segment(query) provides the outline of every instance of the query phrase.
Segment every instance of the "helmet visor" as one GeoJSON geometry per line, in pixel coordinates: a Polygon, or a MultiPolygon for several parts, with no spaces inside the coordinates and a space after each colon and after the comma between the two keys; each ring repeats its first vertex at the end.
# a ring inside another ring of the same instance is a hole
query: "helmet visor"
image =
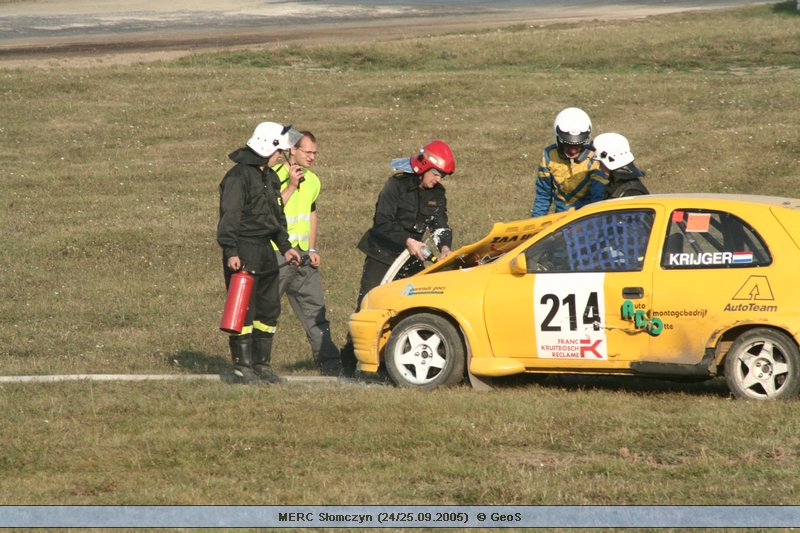
{"type": "Polygon", "coordinates": [[[413,173],[414,171],[411,165],[410,157],[403,157],[391,160],[390,164],[393,170],[406,173],[413,173]]]}
{"type": "Polygon", "coordinates": [[[557,136],[559,141],[564,144],[571,145],[585,145],[589,139],[590,132],[578,132],[576,133],[563,131],[559,128],[557,128],[557,136]]]}
{"type": "Polygon", "coordinates": [[[278,138],[273,141],[273,144],[277,150],[287,150],[295,146],[302,138],[304,134],[293,128],[292,124],[286,124],[288,125],[283,125],[278,138]]]}

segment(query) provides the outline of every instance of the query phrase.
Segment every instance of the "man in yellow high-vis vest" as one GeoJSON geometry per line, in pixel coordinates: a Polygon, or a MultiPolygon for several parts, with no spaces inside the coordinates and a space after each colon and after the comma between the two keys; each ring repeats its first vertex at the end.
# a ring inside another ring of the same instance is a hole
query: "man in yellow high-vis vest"
{"type": "Polygon", "coordinates": [[[341,368],[339,350],[331,339],[330,324],[327,318],[320,272],[321,257],[316,245],[318,222],[316,204],[322,185],[317,175],[310,170],[317,156],[317,140],[310,131],[301,131],[302,137],[288,152],[288,161],[273,167],[281,181],[281,193],[290,241],[293,247],[308,257],[300,266],[286,265],[280,253],[276,249],[276,254],[280,267],[280,295],[285,293],[293,310],[303,326],[312,350],[314,360],[324,375],[338,376],[341,368]],[[303,168],[303,173],[291,170],[297,167],[303,168]]]}

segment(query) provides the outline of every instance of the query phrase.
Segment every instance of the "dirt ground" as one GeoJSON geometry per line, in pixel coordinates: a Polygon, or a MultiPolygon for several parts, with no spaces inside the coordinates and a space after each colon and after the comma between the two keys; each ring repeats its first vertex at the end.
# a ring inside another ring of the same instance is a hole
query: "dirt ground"
{"type": "Polygon", "coordinates": [[[264,9],[264,3],[251,0],[171,0],[167,2],[152,0],[132,0],[121,7],[115,2],[104,3],[93,0],[45,0],[4,2],[0,1],[0,21],[6,21],[6,27],[19,17],[39,17],[47,23],[53,17],[101,16],[106,19],[135,14],[140,24],[143,17],[152,17],[152,30],[130,32],[115,30],[46,38],[15,38],[13,32],[0,32],[0,68],[36,67],[45,68],[106,66],[174,59],[188,54],[225,49],[264,48],[292,43],[361,42],[472,30],[489,29],[521,24],[536,25],[594,19],[628,19],[701,8],[663,4],[620,8],[615,6],[572,8],[547,6],[511,8],[479,14],[452,14],[436,18],[435,23],[422,23],[417,19],[397,14],[385,13],[380,17],[370,19],[355,14],[324,22],[304,22],[294,13],[291,23],[280,26],[236,28],[227,27],[213,28],[199,26],[195,29],[184,26],[170,27],[163,22],[165,14],[180,13],[182,17],[203,16],[235,12],[245,14],[264,9]]]}

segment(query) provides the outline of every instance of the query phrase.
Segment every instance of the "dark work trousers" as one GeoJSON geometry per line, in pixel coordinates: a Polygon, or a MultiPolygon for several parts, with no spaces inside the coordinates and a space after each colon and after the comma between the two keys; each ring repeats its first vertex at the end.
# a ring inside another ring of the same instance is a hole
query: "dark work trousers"
{"type": "Polygon", "coordinates": [[[295,266],[287,265],[284,256],[276,250],[275,255],[280,268],[280,280],[279,291],[281,295],[285,294],[294,312],[302,324],[312,351],[313,360],[321,367],[326,367],[331,364],[338,364],[340,357],[338,348],[331,339],[330,324],[326,316],[326,310],[320,270],[309,265],[295,266]]]}
{"type": "MultiPolygon", "coordinates": [[[[368,256],[367,256],[364,263],[355,313],[360,310],[363,299],[370,290],[380,285],[383,278],[392,265],[384,263],[368,256]]],[[[405,266],[398,271],[393,280],[405,278],[415,274],[423,270],[424,266],[418,259],[413,257],[406,261],[405,266]]]]}
{"type": "MultiPolygon", "coordinates": [[[[274,251],[269,240],[250,241],[240,240],[238,251],[244,269],[254,272],[255,281],[244,325],[249,331],[249,326],[253,326],[258,332],[274,333],[281,312],[279,289],[279,275],[277,262],[274,251]]],[[[233,272],[224,265],[224,272],[226,288],[229,287],[233,272]]],[[[227,263],[227,258],[223,258],[223,262],[227,263]]]]}
{"type": "MultiPolygon", "coordinates": [[[[360,310],[363,299],[370,290],[380,285],[383,278],[391,266],[368,256],[365,260],[362,272],[361,282],[355,312],[360,310]]],[[[343,373],[346,375],[351,374],[355,371],[357,361],[355,356],[353,343],[348,330],[348,332],[345,345],[341,348],[341,357],[343,373]]],[[[405,264],[409,266],[400,270],[394,280],[410,276],[420,271],[423,267],[422,263],[414,258],[405,264]]]]}
{"type": "MultiPolygon", "coordinates": [[[[368,256],[367,256],[364,263],[355,312],[360,310],[361,303],[365,295],[373,288],[379,285],[383,277],[391,266],[368,256]]],[[[352,339],[348,331],[345,344],[340,350],[340,354],[343,374],[350,377],[355,371],[357,363],[352,339]]]]}

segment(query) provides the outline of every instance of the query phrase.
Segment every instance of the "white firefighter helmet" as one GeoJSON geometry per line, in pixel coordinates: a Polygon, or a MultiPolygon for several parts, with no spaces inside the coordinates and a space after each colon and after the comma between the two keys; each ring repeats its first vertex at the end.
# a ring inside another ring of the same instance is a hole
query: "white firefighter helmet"
{"type": "Polygon", "coordinates": [[[273,122],[261,122],[255,129],[251,137],[246,143],[254,152],[263,157],[268,158],[277,150],[287,150],[292,147],[302,138],[302,134],[293,128],[291,124],[285,125],[273,122]]]}
{"type": "Polygon", "coordinates": [[[632,154],[628,140],[622,135],[618,133],[604,133],[597,136],[592,143],[594,154],[593,159],[602,162],[605,167],[609,170],[615,170],[625,166],[634,161],[634,155],[632,154]]]}

